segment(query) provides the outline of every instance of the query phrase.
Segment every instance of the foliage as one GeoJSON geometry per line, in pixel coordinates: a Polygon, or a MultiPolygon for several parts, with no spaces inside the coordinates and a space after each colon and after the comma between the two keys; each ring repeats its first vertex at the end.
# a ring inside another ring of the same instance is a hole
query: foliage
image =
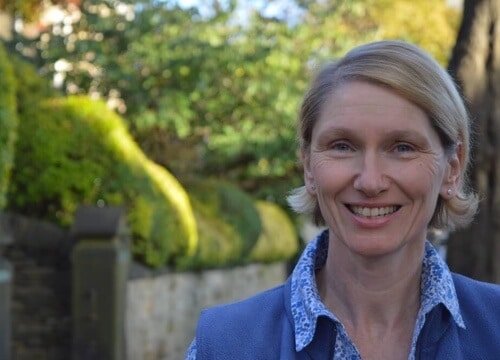
{"type": "Polygon", "coordinates": [[[253,200],[250,196],[230,183],[209,181],[204,180],[189,183],[186,187],[188,189],[199,226],[199,243],[198,252],[190,266],[195,267],[225,266],[243,262],[247,259],[250,251],[255,245],[263,230],[260,217],[253,200]]]}
{"type": "Polygon", "coordinates": [[[448,62],[452,48],[455,41],[460,19],[459,13],[456,8],[452,8],[446,5],[446,1],[422,0],[417,3],[412,0],[377,0],[369,10],[371,17],[378,20],[382,25],[379,30],[382,38],[395,38],[416,43],[434,55],[439,62],[445,67],[448,62]]]}
{"type": "Polygon", "coordinates": [[[46,78],[39,75],[33,65],[25,61],[18,56],[10,54],[9,57],[13,68],[16,86],[15,87],[15,96],[17,99],[17,113],[20,118],[33,117],[39,112],[37,108],[40,101],[50,98],[62,96],[61,92],[53,88],[51,82],[46,78]]]}
{"type": "Polygon", "coordinates": [[[13,156],[15,137],[15,133],[18,121],[16,113],[16,104],[15,91],[16,85],[12,67],[8,57],[3,47],[2,43],[0,43],[0,89],[2,89],[2,93],[0,97],[0,210],[4,208],[6,204],[6,195],[13,163],[13,156]]]}
{"type": "Polygon", "coordinates": [[[279,207],[275,204],[259,200],[256,204],[263,226],[263,230],[255,246],[252,250],[249,257],[251,261],[260,262],[271,262],[290,259],[298,252],[299,244],[296,231],[293,224],[287,214],[279,207]]]}
{"type": "Polygon", "coordinates": [[[71,1],[69,0],[50,0],[46,1],[42,0],[0,0],[0,10],[13,14],[20,18],[28,20],[34,20],[39,16],[40,12],[47,3],[58,4],[62,4],[71,1]]]}
{"type": "Polygon", "coordinates": [[[219,268],[242,263],[242,241],[239,235],[234,228],[219,218],[204,213],[202,205],[194,200],[193,207],[199,235],[199,241],[197,251],[193,257],[182,259],[178,262],[179,269],[196,269],[219,268]]]}
{"type": "Polygon", "coordinates": [[[48,219],[64,226],[71,225],[75,211],[79,205],[126,205],[133,236],[133,252],[138,259],[150,266],[162,266],[176,258],[188,256],[195,250],[197,238],[196,226],[187,196],[176,180],[164,169],[148,160],[131,138],[121,118],[107,108],[104,103],[93,101],[85,97],[69,97],[42,101],[37,107],[37,111],[21,118],[19,129],[19,140],[16,147],[17,158],[9,191],[9,209],[34,217],[48,219]]]}
{"type": "Polygon", "coordinates": [[[341,55],[348,49],[362,42],[388,37],[405,39],[421,44],[442,60],[446,58],[452,43],[451,35],[455,29],[458,15],[446,8],[445,1],[371,0],[300,1],[303,11],[294,19],[286,16],[270,17],[258,11],[248,12],[245,20],[237,21],[233,2],[225,8],[212,7],[209,17],[196,8],[183,9],[173,1],[122,1],[118,7],[115,0],[88,0],[81,4],[81,20],[72,24],[72,32],[64,33],[60,24],[54,24],[52,33],[45,33],[33,41],[18,36],[13,42],[20,51],[37,55],[31,59],[47,74],[57,73],[55,63],[66,63],[63,87],[68,93],[85,92],[102,96],[119,112],[124,114],[137,141],[153,160],[168,168],[181,179],[191,176],[193,168],[185,166],[184,155],[188,156],[196,172],[205,176],[222,178],[236,183],[259,198],[273,200],[283,204],[286,192],[301,183],[301,172],[296,163],[295,140],[295,124],[297,109],[311,72],[317,64],[341,55]],[[168,146],[166,138],[175,142],[177,147],[168,146]]]}

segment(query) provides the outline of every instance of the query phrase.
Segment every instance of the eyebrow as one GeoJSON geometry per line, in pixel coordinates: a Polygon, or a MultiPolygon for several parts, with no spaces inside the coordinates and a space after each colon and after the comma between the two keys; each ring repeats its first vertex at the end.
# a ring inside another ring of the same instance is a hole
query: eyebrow
{"type": "MultiPolygon", "coordinates": [[[[418,132],[411,130],[390,130],[383,134],[386,137],[392,140],[399,139],[406,139],[428,144],[427,138],[418,132]]],[[[359,138],[358,132],[346,127],[329,127],[322,131],[319,135],[320,140],[325,137],[331,136],[351,138],[359,138]]]]}

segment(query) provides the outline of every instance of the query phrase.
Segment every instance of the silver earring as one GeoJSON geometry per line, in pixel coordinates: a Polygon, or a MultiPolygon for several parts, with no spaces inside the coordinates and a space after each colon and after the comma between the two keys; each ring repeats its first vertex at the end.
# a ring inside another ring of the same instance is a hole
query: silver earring
{"type": "Polygon", "coordinates": [[[452,193],[452,189],[451,188],[446,191],[448,192],[446,192],[448,196],[451,196],[452,193]]]}
{"type": "Polygon", "coordinates": [[[311,184],[310,189],[314,191],[315,189],[316,191],[316,186],[314,185],[312,185],[311,184]]]}

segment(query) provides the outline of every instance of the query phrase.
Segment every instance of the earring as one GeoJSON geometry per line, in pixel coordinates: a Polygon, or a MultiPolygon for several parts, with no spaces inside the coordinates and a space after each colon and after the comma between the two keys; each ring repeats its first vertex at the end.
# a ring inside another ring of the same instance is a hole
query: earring
{"type": "Polygon", "coordinates": [[[453,189],[449,188],[446,193],[447,193],[448,196],[451,196],[452,192],[452,190],[453,189]]]}
{"type": "Polygon", "coordinates": [[[314,191],[316,190],[316,186],[315,185],[311,185],[310,188],[313,192],[314,191]]]}

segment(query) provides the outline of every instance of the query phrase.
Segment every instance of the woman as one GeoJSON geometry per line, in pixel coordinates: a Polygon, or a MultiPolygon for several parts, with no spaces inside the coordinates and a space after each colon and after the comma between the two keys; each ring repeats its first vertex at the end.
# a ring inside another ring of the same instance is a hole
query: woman
{"type": "Polygon", "coordinates": [[[469,225],[477,209],[477,196],[468,188],[465,175],[469,160],[469,120],[464,104],[451,79],[436,61],[416,46],[399,41],[381,41],[360,46],[318,73],[303,101],[299,122],[299,133],[305,185],[292,193],[288,201],[297,212],[311,214],[316,224],[327,226],[306,248],[289,279],[281,286],[237,303],[213,308],[202,313],[195,338],[187,354],[189,359],[500,359],[500,286],[478,282],[450,272],[446,265],[426,238],[429,228],[452,230],[469,225]]]}

